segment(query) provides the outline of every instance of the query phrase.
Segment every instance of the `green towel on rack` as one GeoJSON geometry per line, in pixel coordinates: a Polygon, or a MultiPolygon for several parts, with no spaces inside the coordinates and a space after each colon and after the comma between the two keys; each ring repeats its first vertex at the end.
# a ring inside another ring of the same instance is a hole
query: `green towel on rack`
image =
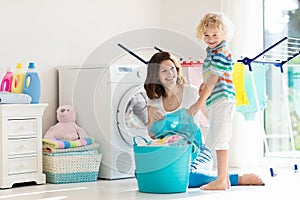
{"type": "Polygon", "coordinates": [[[255,98],[254,90],[253,86],[251,82],[251,73],[253,73],[254,81],[256,88],[258,99],[260,111],[264,110],[267,106],[267,102],[268,98],[266,92],[266,73],[268,69],[268,66],[263,64],[254,63],[253,62],[251,66],[252,68],[252,72],[250,72],[248,67],[246,65],[245,68],[245,89],[246,91],[249,104],[247,106],[243,105],[241,106],[237,106],[237,111],[243,114],[246,120],[250,121],[254,120],[255,116],[255,115],[258,111],[255,98]]]}

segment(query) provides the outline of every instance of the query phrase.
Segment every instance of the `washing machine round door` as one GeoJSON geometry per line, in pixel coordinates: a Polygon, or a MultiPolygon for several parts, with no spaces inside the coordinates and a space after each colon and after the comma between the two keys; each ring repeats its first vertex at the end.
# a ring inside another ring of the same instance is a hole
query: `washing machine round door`
{"type": "Polygon", "coordinates": [[[117,125],[120,133],[122,137],[129,145],[133,145],[133,136],[142,136],[149,140],[148,129],[147,100],[146,93],[142,85],[138,85],[131,88],[123,95],[118,106],[117,113],[117,125]]]}

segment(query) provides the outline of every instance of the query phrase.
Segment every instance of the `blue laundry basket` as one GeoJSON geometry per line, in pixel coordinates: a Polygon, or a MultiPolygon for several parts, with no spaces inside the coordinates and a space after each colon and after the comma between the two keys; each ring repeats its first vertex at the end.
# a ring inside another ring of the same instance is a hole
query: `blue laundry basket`
{"type": "MultiPolygon", "coordinates": [[[[137,145],[135,136],[134,141],[134,146],[133,144],[136,169],[136,176],[138,187],[140,192],[151,193],[175,193],[186,192],[188,187],[189,179],[189,170],[191,159],[191,155],[194,148],[192,144],[188,145],[160,146],[141,146],[137,145]]],[[[143,138],[146,142],[148,141],[143,138]]]]}

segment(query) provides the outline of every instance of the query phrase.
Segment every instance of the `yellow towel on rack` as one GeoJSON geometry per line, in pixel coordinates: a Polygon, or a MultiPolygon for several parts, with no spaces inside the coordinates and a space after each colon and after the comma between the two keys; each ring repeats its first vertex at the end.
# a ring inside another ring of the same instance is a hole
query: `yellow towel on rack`
{"type": "Polygon", "coordinates": [[[232,76],[233,82],[236,92],[236,106],[248,105],[249,104],[246,91],[245,88],[245,79],[244,64],[239,62],[237,62],[234,64],[232,76]]]}

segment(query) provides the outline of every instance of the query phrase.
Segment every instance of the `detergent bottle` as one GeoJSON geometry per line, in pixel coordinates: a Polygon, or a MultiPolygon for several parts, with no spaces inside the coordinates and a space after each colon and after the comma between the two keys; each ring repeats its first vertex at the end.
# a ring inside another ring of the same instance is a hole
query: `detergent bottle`
{"type": "Polygon", "coordinates": [[[23,86],[25,74],[25,69],[24,71],[22,63],[17,63],[16,69],[14,74],[13,76],[11,90],[12,93],[22,93],[23,91],[23,86]]]}
{"type": "Polygon", "coordinates": [[[40,102],[41,90],[41,83],[38,72],[36,71],[35,64],[32,62],[30,62],[24,80],[23,89],[23,93],[28,95],[31,96],[32,100],[31,99],[31,104],[37,104],[40,102]]]}
{"type": "Polygon", "coordinates": [[[11,89],[13,77],[13,73],[10,67],[9,68],[8,66],[7,71],[3,78],[2,79],[1,83],[0,90],[1,91],[11,92],[11,89]]]}

